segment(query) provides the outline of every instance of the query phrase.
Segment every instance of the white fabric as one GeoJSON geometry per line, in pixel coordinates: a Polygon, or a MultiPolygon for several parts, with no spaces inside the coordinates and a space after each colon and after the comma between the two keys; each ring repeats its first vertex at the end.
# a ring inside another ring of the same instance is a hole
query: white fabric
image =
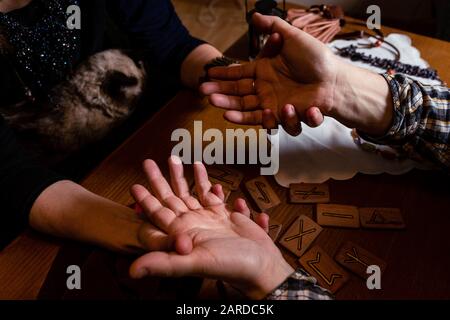
{"type": "MultiPolygon", "coordinates": [[[[359,172],[367,174],[378,174],[382,173],[397,174],[403,174],[414,168],[424,168],[424,166],[411,160],[387,160],[378,155],[364,151],[354,143],[350,129],[330,118],[326,118],[324,124],[318,128],[312,129],[303,124],[303,133],[297,137],[290,136],[284,130],[280,129],[278,134],[279,142],[279,159],[280,169],[275,178],[280,185],[287,187],[292,183],[321,183],[330,179],[343,180],[350,179],[359,172]]],[[[401,62],[428,68],[427,63],[420,58],[420,53],[416,48],[412,47],[410,38],[404,35],[392,34],[385,39],[397,47],[401,53],[401,62]]],[[[383,48],[375,48],[371,49],[358,49],[374,56],[393,59],[394,55],[383,48]]],[[[337,47],[341,48],[353,44],[364,42],[364,40],[350,41],[338,40],[329,44],[331,48],[337,47]]],[[[350,62],[382,74],[383,70],[375,68],[359,62],[350,62]]],[[[438,84],[438,82],[426,79],[416,78],[423,83],[430,84],[438,84]]],[[[383,145],[378,148],[388,148],[383,145]]]]}

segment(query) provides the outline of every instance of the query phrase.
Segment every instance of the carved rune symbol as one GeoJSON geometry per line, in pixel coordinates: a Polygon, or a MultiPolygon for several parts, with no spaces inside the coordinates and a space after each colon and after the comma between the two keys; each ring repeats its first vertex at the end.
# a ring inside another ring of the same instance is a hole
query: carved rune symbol
{"type": "Polygon", "coordinates": [[[360,258],[358,253],[355,247],[352,247],[351,252],[346,252],[345,254],[349,259],[344,260],[345,263],[358,263],[362,265],[363,265],[366,269],[369,265],[360,258]]]}
{"type": "Polygon", "coordinates": [[[223,182],[227,184],[233,184],[233,181],[226,178],[231,175],[233,174],[229,171],[223,168],[218,168],[216,169],[222,172],[220,173],[210,172],[209,175],[210,177],[223,182]]]}
{"type": "Polygon", "coordinates": [[[304,222],[301,218],[299,221],[299,233],[296,235],[285,238],[285,242],[289,242],[293,240],[298,239],[297,244],[297,249],[300,251],[302,249],[303,241],[303,237],[306,235],[316,232],[316,228],[312,228],[304,231],[304,222]]]}
{"type": "Polygon", "coordinates": [[[302,196],[302,197],[305,201],[307,199],[311,196],[324,196],[325,194],[325,192],[321,191],[317,191],[317,187],[315,187],[308,191],[307,190],[303,191],[295,191],[294,194],[302,196]]]}
{"type": "Polygon", "coordinates": [[[269,227],[269,231],[271,231],[275,230],[279,228],[279,225],[274,224],[276,225],[272,225],[269,227]]]}
{"type": "Polygon", "coordinates": [[[321,215],[324,216],[336,218],[348,219],[352,219],[355,217],[351,214],[347,214],[333,213],[325,212],[321,215]]]}
{"type": "Polygon", "coordinates": [[[257,198],[260,200],[266,203],[271,203],[270,198],[266,191],[264,190],[266,187],[265,183],[258,181],[256,181],[255,184],[256,187],[260,193],[261,196],[257,198]]]}
{"type": "Polygon", "coordinates": [[[327,285],[332,286],[336,280],[343,277],[342,275],[338,274],[335,273],[331,274],[329,278],[318,268],[317,264],[320,263],[321,256],[320,252],[317,252],[316,259],[307,261],[307,263],[321,278],[325,281],[327,285]]]}
{"type": "Polygon", "coordinates": [[[367,222],[367,224],[388,224],[399,225],[403,223],[400,221],[393,220],[389,220],[378,210],[374,210],[372,214],[370,219],[367,222]]]}

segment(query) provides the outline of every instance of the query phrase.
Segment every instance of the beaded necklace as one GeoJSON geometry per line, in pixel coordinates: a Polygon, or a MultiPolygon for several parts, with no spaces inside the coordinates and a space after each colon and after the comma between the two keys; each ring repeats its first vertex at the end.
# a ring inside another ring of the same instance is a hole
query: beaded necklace
{"type": "Polygon", "coordinates": [[[384,36],[380,35],[373,35],[363,31],[358,32],[353,32],[336,37],[337,39],[366,38],[372,37],[376,39],[376,41],[371,43],[354,45],[350,45],[346,47],[340,48],[335,47],[339,56],[347,58],[353,61],[359,61],[384,70],[389,74],[401,73],[413,76],[439,81],[442,85],[446,85],[439,77],[437,70],[430,68],[424,68],[400,62],[400,51],[392,44],[384,39],[384,36]],[[372,48],[381,47],[383,43],[387,45],[395,52],[395,59],[389,59],[376,57],[357,51],[358,48],[372,48]]]}
{"type": "Polygon", "coordinates": [[[422,68],[418,66],[402,63],[400,61],[383,58],[375,57],[356,51],[357,47],[355,45],[351,45],[343,48],[337,48],[339,55],[343,57],[348,58],[353,61],[360,61],[382,69],[387,70],[388,74],[402,73],[404,74],[435,80],[442,82],[438,75],[437,70],[430,68],[422,68]]]}
{"type": "Polygon", "coordinates": [[[70,71],[79,54],[80,38],[80,30],[70,30],[67,26],[67,17],[66,8],[72,4],[79,5],[79,0],[33,0],[28,10],[42,10],[42,15],[36,22],[29,24],[22,22],[20,18],[16,16],[16,12],[0,13],[0,25],[4,31],[13,50],[10,57],[11,62],[21,83],[23,83],[27,98],[32,98],[46,94],[53,86],[65,78],[70,71]]]}

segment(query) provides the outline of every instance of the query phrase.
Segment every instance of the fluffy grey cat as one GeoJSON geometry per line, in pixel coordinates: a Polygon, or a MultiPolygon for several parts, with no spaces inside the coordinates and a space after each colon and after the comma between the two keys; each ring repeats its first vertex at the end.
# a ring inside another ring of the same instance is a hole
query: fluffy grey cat
{"type": "Polygon", "coordinates": [[[108,50],[94,55],[79,65],[69,79],[57,86],[51,91],[49,100],[38,103],[31,107],[24,108],[18,105],[0,111],[10,125],[16,132],[24,134],[36,141],[47,150],[62,154],[68,154],[78,150],[84,146],[98,141],[105,137],[110,131],[130,116],[144,90],[146,74],[142,61],[136,61],[125,52],[120,50],[108,50]]]}

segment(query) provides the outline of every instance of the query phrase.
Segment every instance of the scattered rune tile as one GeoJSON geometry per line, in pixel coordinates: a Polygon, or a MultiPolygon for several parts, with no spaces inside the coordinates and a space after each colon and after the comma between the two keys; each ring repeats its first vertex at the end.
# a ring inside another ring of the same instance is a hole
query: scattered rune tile
{"type": "Polygon", "coordinates": [[[326,203],[330,202],[330,197],[329,188],[327,184],[311,184],[302,183],[298,184],[291,184],[289,193],[290,197],[290,203],[326,203]]]}
{"type": "Polygon", "coordinates": [[[351,228],[360,228],[359,213],[358,208],[354,206],[341,205],[329,204],[318,204],[316,212],[317,214],[317,223],[322,226],[329,226],[351,228]]]}
{"type": "Polygon", "coordinates": [[[217,166],[212,166],[207,168],[208,175],[210,180],[212,184],[220,184],[224,186],[233,191],[237,191],[244,177],[242,173],[232,168],[224,166],[220,166],[216,165],[217,166]]]}
{"type": "Polygon", "coordinates": [[[348,241],[341,246],[339,250],[335,256],[335,260],[341,265],[347,269],[365,279],[368,277],[367,270],[368,267],[374,265],[379,266],[381,273],[383,273],[387,265],[385,261],[358,245],[352,242],[348,241]]]}
{"type": "Polygon", "coordinates": [[[311,219],[308,217],[303,215],[298,217],[285,233],[283,235],[279,243],[298,257],[302,256],[321,232],[322,228],[311,219]]]}
{"type": "Polygon", "coordinates": [[[406,226],[403,219],[400,209],[396,208],[359,208],[360,220],[362,228],[379,229],[404,229],[406,226]]]}
{"type": "Polygon", "coordinates": [[[320,286],[330,291],[334,294],[350,279],[349,274],[338,265],[324,250],[317,246],[315,246],[301,257],[299,261],[303,268],[312,276],[316,278],[320,286]]]}
{"type": "MultiPolygon", "coordinates": [[[[231,194],[231,190],[227,187],[222,185],[222,189],[224,193],[225,199],[224,197],[224,202],[227,202],[231,194]]],[[[196,191],[195,184],[194,184],[191,189],[191,193],[195,198],[199,199],[196,191]]]]}
{"type": "Polygon", "coordinates": [[[274,207],[279,205],[281,202],[279,198],[275,192],[270,185],[266,178],[262,176],[257,178],[249,181],[245,184],[246,188],[257,205],[259,209],[263,212],[274,207]]]}
{"type": "Polygon", "coordinates": [[[279,222],[273,219],[270,219],[269,226],[269,230],[268,234],[270,237],[274,242],[277,241],[278,238],[282,229],[282,227],[283,225],[279,222]]]}

